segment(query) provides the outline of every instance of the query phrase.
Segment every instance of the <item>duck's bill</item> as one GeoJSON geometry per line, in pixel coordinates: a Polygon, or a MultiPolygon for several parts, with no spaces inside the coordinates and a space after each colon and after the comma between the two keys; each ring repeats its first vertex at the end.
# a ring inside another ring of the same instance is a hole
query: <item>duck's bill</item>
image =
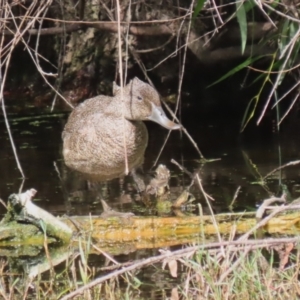
{"type": "Polygon", "coordinates": [[[157,106],[152,103],[152,110],[151,114],[148,118],[148,120],[150,120],[159,124],[167,129],[172,130],[180,129],[181,127],[180,125],[173,122],[174,121],[169,120],[162,108],[162,107],[157,106]]]}

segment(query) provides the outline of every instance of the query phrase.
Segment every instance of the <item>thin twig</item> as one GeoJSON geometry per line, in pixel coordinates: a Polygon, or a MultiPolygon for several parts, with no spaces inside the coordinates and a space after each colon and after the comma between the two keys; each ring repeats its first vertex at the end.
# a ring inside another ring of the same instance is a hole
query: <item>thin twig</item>
{"type": "Polygon", "coordinates": [[[300,163],[300,160],[295,160],[297,161],[293,161],[286,163],[286,164],[274,169],[262,178],[263,182],[264,181],[273,174],[280,170],[284,168],[292,165],[296,165],[300,163]]]}
{"type": "Polygon", "coordinates": [[[245,258],[248,253],[250,252],[251,248],[250,246],[247,246],[241,256],[239,256],[237,260],[223,273],[221,275],[219,279],[216,284],[217,285],[222,284],[225,278],[235,269],[236,269],[245,258]]]}
{"type": "Polygon", "coordinates": [[[233,207],[233,206],[237,198],[241,188],[241,186],[238,186],[238,187],[235,192],[232,200],[229,206],[229,207],[232,211],[233,207]]]}
{"type": "MultiPolygon", "coordinates": [[[[181,92],[184,74],[185,70],[186,56],[189,43],[188,42],[190,38],[191,27],[192,21],[190,20],[188,27],[186,38],[186,41],[184,45],[184,49],[183,60],[180,74],[178,87],[176,105],[174,114],[173,112],[163,100],[164,105],[172,116],[173,120],[175,119],[178,123],[180,123],[176,116],[177,112],[178,111],[181,98],[181,92]]],[[[192,138],[186,129],[182,126],[182,130],[186,135],[189,139],[195,148],[199,155],[202,160],[203,156],[198,146],[194,140],[192,138]]],[[[167,136],[157,156],[153,165],[155,166],[156,165],[165,146],[168,140],[171,133],[171,131],[169,131],[167,136]]],[[[194,0],[193,0],[190,7],[190,10],[192,13],[194,5],[194,0]]]]}
{"type": "Polygon", "coordinates": [[[0,198],[0,203],[5,207],[6,211],[8,208],[5,202],[0,198]]]}
{"type": "MultiPolygon", "coordinates": [[[[210,202],[208,198],[208,194],[204,191],[201,181],[198,174],[196,174],[196,182],[197,182],[204,197],[208,206],[212,219],[213,224],[215,228],[216,232],[219,242],[222,242],[222,237],[221,237],[218,224],[211,206],[210,202]]],[[[225,256],[225,254],[224,247],[221,246],[221,251],[224,258],[225,256]]]]}
{"type": "MultiPolygon", "coordinates": [[[[272,109],[277,106],[279,102],[283,99],[296,88],[300,85],[300,81],[297,81],[291,88],[280,97],[272,107],[272,109]]],[[[299,63],[298,68],[300,65],[299,63]]]]}
{"type": "Polygon", "coordinates": [[[148,49],[135,49],[135,52],[138,53],[146,53],[153,52],[159,50],[163,48],[167,45],[174,39],[174,35],[171,35],[167,41],[161,45],[157,47],[148,49]]]}
{"type": "Polygon", "coordinates": [[[126,122],[124,114],[125,112],[125,102],[123,90],[124,86],[123,70],[122,49],[121,27],[121,19],[120,21],[121,12],[119,0],[116,1],[117,11],[117,23],[118,29],[117,33],[118,37],[118,60],[119,68],[120,88],[120,92],[121,100],[123,104],[122,114],[124,115],[122,116],[123,122],[123,143],[124,151],[125,169],[124,171],[126,175],[129,173],[128,159],[127,150],[127,146],[126,142],[127,140],[125,126],[125,122],[126,122]]]}
{"type": "Polygon", "coordinates": [[[294,99],[284,114],[280,120],[279,120],[278,124],[279,126],[282,122],[287,116],[290,112],[291,110],[294,106],[299,97],[299,94],[297,94],[294,98],[294,99]]]}
{"type": "Polygon", "coordinates": [[[251,235],[260,228],[267,224],[267,222],[271,219],[277,214],[285,210],[285,208],[281,206],[280,206],[276,209],[269,215],[257,223],[254,227],[244,234],[237,240],[240,241],[244,241],[248,239],[250,235],[251,235]]]}
{"type": "MultiPolygon", "coordinates": [[[[282,73],[286,66],[286,65],[290,59],[290,57],[294,48],[294,45],[296,41],[295,39],[293,45],[290,45],[288,54],[286,56],[280,68],[280,71],[276,78],[276,79],[270,92],[262,111],[257,121],[257,125],[260,124],[261,121],[264,116],[266,111],[268,107],[272,97],[277,89],[280,81],[281,81],[282,77],[282,73]]],[[[300,29],[300,27],[298,31],[299,33],[300,29]]]]}

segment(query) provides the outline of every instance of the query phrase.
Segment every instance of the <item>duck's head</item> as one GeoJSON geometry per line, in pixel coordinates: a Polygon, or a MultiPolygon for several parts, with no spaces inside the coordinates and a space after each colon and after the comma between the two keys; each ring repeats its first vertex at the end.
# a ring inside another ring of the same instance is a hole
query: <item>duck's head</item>
{"type": "MultiPolygon", "coordinates": [[[[123,97],[124,105],[120,107],[124,107],[124,115],[126,119],[131,120],[138,120],[140,121],[149,120],[153,121],[170,130],[173,130],[181,128],[181,126],[169,120],[162,108],[159,95],[155,89],[151,86],[136,77],[128,83],[123,89],[123,97]]],[[[121,99],[121,91],[120,87],[114,84],[113,94],[119,99],[121,99]]]]}

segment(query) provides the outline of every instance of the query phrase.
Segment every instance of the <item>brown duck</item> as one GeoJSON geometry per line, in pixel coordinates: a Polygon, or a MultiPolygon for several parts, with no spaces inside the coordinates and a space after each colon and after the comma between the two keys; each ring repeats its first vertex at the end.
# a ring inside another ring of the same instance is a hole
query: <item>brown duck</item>
{"type": "Polygon", "coordinates": [[[133,78],[123,89],[123,102],[121,98],[121,88],[114,84],[114,96],[112,97],[101,95],[87,100],[75,108],[70,115],[62,135],[63,141],[63,154],[66,165],[71,168],[85,174],[88,177],[95,178],[99,181],[109,180],[124,175],[125,169],[125,162],[124,141],[126,141],[126,145],[128,165],[130,170],[139,166],[143,163],[144,154],[148,141],[148,133],[145,125],[142,121],[149,120],[153,121],[170,130],[179,129],[180,125],[176,124],[167,118],[162,108],[158,93],[153,87],[137,78],[133,78]]]}

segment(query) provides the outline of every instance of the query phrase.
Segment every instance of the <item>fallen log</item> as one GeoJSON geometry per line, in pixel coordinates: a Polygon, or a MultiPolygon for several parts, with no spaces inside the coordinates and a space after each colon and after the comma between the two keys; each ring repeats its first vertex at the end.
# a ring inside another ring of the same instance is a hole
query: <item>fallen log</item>
{"type": "MultiPolygon", "coordinates": [[[[199,240],[203,243],[216,240],[216,233],[226,236],[230,234],[234,228],[236,234],[246,233],[258,223],[254,213],[240,213],[220,214],[213,216],[156,217],[138,217],[131,214],[125,214],[123,218],[119,212],[116,216],[110,214],[105,217],[99,216],[79,216],[57,218],[34,205],[31,200],[35,193],[33,189],[21,194],[14,194],[9,198],[14,209],[10,209],[0,224],[0,248],[17,245],[44,245],[46,235],[48,244],[54,243],[58,244],[77,243],[78,237],[89,237],[94,244],[102,249],[112,253],[124,253],[146,248],[156,248],[195,242],[199,240]],[[215,218],[217,226],[213,223],[215,218]]],[[[290,209],[284,214],[278,215],[269,220],[261,229],[263,232],[275,235],[294,235],[299,233],[300,227],[300,212],[290,209]]]]}

